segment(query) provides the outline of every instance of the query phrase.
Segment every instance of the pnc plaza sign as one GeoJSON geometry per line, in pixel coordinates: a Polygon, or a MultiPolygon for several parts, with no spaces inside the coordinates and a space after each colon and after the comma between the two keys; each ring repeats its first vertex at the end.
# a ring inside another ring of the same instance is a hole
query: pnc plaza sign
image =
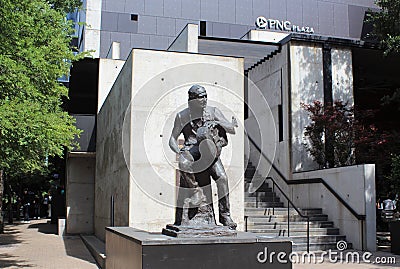
{"type": "Polygon", "coordinates": [[[256,27],[260,29],[267,29],[285,31],[303,33],[311,34],[315,33],[313,27],[305,26],[298,26],[293,24],[289,21],[283,21],[272,19],[266,19],[265,17],[261,16],[256,19],[256,27]]]}

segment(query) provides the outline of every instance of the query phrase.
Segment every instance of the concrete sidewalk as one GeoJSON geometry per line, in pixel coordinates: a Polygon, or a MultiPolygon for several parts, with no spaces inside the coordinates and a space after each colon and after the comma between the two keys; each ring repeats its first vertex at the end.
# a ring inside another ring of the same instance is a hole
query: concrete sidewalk
{"type": "MultiPolygon", "coordinates": [[[[71,236],[61,237],[55,234],[57,229],[56,225],[49,224],[47,220],[34,220],[29,224],[22,224],[6,225],[5,230],[5,234],[0,234],[0,268],[21,268],[76,269],[95,269],[99,268],[96,264],[94,259],[87,249],[79,236],[71,236]]],[[[339,262],[333,263],[326,259],[322,264],[306,263],[293,264],[293,269],[310,269],[335,268],[350,269],[354,268],[367,269],[385,269],[400,268],[400,256],[395,255],[385,252],[375,252],[371,258],[372,262],[377,257],[395,257],[396,261],[395,264],[368,264],[364,263],[356,264],[355,263],[345,264],[339,262]]]]}
{"type": "Polygon", "coordinates": [[[49,224],[47,220],[34,220],[27,224],[23,224],[5,225],[5,234],[0,234],[0,268],[40,268],[69,269],[73,268],[86,269],[98,269],[95,261],[85,246],[79,236],[71,236],[61,237],[56,234],[57,229],[56,225],[49,224]]]}
{"type": "MultiPolygon", "coordinates": [[[[302,260],[298,263],[293,263],[293,269],[354,269],[391,269],[400,268],[400,256],[396,255],[386,252],[376,252],[372,253],[371,252],[372,256],[366,255],[365,252],[351,250],[347,250],[343,252],[343,256],[341,257],[338,255],[333,255],[331,261],[326,255],[324,261],[325,262],[320,263],[321,259],[321,254],[316,253],[316,259],[312,259],[311,262],[308,262],[308,258],[305,259],[306,262],[302,262],[302,260]],[[346,258],[347,253],[358,253],[360,258],[360,262],[353,262],[357,259],[352,259],[350,255],[346,258]],[[362,259],[364,253],[366,260],[362,259]]],[[[338,250],[337,253],[341,253],[338,250]]]]}

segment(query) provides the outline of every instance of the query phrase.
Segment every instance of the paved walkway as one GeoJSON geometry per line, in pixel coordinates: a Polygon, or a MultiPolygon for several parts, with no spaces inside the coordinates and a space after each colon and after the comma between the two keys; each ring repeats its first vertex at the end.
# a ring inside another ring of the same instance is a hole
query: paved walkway
{"type": "MultiPolygon", "coordinates": [[[[49,224],[47,220],[34,220],[29,224],[24,224],[6,225],[5,230],[5,234],[0,234],[0,268],[26,268],[71,269],[98,269],[95,261],[78,236],[71,236],[61,237],[56,234],[56,225],[49,224]]],[[[293,264],[293,269],[327,269],[331,268],[348,269],[357,268],[364,269],[385,269],[400,268],[400,257],[386,252],[376,252],[369,260],[374,261],[377,256],[382,260],[382,257],[393,257],[397,260],[395,264],[370,264],[362,263],[358,264],[352,263],[347,264],[338,262],[334,263],[330,262],[326,259],[322,264],[306,263],[300,264],[293,264]]]]}
{"type": "MultiPolygon", "coordinates": [[[[400,268],[400,256],[396,255],[386,252],[373,252],[371,256],[365,255],[366,259],[367,260],[363,261],[363,252],[350,250],[346,250],[343,254],[342,259],[339,254],[338,256],[332,255],[332,258],[335,262],[330,261],[326,255],[323,263],[316,264],[314,259],[311,263],[301,263],[293,264],[293,269],[354,269],[389,269],[400,268]],[[358,253],[360,258],[360,262],[352,262],[353,260],[350,255],[346,259],[346,253],[350,252],[353,254],[358,253]],[[345,261],[349,261],[348,263],[345,261]]],[[[319,256],[317,254],[317,262],[321,260],[319,256]]]]}
{"type": "Polygon", "coordinates": [[[34,220],[27,224],[22,224],[6,225],[4,234],[0,234],[0,268],[27,268],[70,269],[74,268],[85,269],[96,269],[98,268],[93,258],[83,243],[79,236],[71,236],[61,237],[55,234],[57,229],[56,225],[49,224],[47,220],[34,220]]]}

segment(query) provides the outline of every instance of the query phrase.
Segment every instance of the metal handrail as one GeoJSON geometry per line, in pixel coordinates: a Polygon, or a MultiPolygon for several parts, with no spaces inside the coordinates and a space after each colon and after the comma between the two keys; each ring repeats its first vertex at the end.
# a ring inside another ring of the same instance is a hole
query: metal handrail
{"type": "MultiPolygon", "coordinates": [[[[270,179],[273,183],[273,190],[274,190],[276,186],[281,193],[285,198],[287,201],[287,205],[288,213],[287,217],[288,225],[287,236],[290,237],[290,205],[292,206],[299,215],[300,217],[305,218],[306,218],[307,222],[307,252],[309,252],[310,244],[310,216],[306,215],[303,215],[303,214],[294,204],[291,200],[285,193],[272,177],[267,177],[264,179],[270,179]]],[[[269,160],[262,151],[258,147],[252,139],[248,136],[250,141],[254,144],[261,154],[268,160],[269,160]]],[[[246,231],[247,229],[247,217],[245,217],[246,225],[246,231]]],[[[273,202],[273,215],[274,213],[275,206],[273,202]]]]}
{"type": "MultiPolygon", "coordinates": [[[[358,214],[347,202],[343,200],[337,192],[333,189],[321,178],[308,179],[300,180],[289,181],[269,159],[262,151],[252,138],[247,134],[248,139],[253,145],[268,162],[271,166],[288,186],[291,185],[320,183],[324,185],[338,201],[348,209],[350,213],[352,213],[357,219],[361,221],[361,225],[363,229],[363,222],[365,219],[365,215],[358,214]]],[[[303,215],[300,211],[283,191],[280,187],[272,177],[266,177],[266,179],[270,179],[273,183],[273,190],[276,185],[279,190],[288,202],[288,236],[290,235],[289,230],[290,224],[289,209],[289,205],[292,205],[295,210],[297,211],[300,216],[307,219],[307,252],[309,252],[309,226],[310,216],[303,215]]],[[[362,233],[362,249],[363,247],[364,236],[362,233]]],[[[275,206],[273,203],[273,212],[275,206]]],[[[247,217],[246,219],[246,228],[247,226],[247,217]]]]}
{"type": "Polygon", "coordinates": [[[248,139],[253,145],[262,155],[269,163],[272,167],[287,185],[294,185],[307,184],[320,183],[324,185],[331,193],[331,194],[335,196],[335,198],[349,210],[358,220],[365,220],[366,215],[359,214],[341,197],[340,196],[329,184],[327,184],[325,180],[321,178],[316,178],[297,180],[287,180],[286,178],[279,170],[269,159],[261,150],[256,144],[252,138],[248,135],[248,139]]]}

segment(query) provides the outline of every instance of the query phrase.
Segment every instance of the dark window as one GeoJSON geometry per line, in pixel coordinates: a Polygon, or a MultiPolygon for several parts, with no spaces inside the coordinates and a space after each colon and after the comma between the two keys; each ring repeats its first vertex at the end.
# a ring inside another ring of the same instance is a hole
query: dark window
{"type": "Polygon", "coordinates": [[[282,105],[278,105],[278,114],[279,130],[279,142],[282,142],[283,140],[283,112],[282,105]]]}
{"type": "Polygon", "coordinates": [[[249,116],[248,98],[248,75],[246,72],[245,76],[244,93],[244,119],[247,119],[249,116]]]}
{"type": "Polygon", "coordinates": [[[206,30],[206,21],[200,21],[200,36],[205,36],[207,35],[206,30]]]}
{"type": "Polygon", "coordinates": [[[138,14],[131,14],[131,20],[134,21],[138,21],[138,14]]]}

